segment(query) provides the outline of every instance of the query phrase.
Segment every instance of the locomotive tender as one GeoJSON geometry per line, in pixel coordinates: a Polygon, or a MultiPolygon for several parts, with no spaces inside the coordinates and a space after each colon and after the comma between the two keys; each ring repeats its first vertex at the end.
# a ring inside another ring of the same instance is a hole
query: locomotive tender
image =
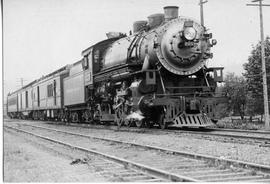
{"type": "Polygon", "coordinates": [[[136,21],[133,25],[133,34],[127,35],[114,32],[107,33],[108,38],[82,51],[83,59],[71,65],[67,65],[58,70],[39,79],[8,95],[8,115],[13,118],[54,119],[75,122],[114,122],[118,125],[135,125],[139,127],[145,126],[150,127],[156,124],[165,129],[168,125],[204,127],[212,124],[211,120],[214,116],[214,110],[216,103],[214,99],[217,83],[222,81],[222,67],[206,68],[206,61],[213,56],[209,49],[216,44],[216,40],[212,39],[212,34],[207,32],[206,28],[191,18],[178,16],[178,6],[166,6],[163,14],[156,14],[148,16],[148,21],[136,21]]]}

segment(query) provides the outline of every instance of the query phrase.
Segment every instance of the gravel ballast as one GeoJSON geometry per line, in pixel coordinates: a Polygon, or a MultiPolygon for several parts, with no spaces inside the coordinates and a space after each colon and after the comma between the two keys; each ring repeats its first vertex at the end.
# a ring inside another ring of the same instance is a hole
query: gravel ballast
{"type": "Polygon", "coordinates": [[[106,138],[110,138],[118,140],[127,141],[135,143],[151,145],[156,146],[183,151],[188,151],[203,154],[215,156],[222,158],[226,158],[255,163],[259,164],[270,165],[270,147],[264,147],[259,144],[245,144],[245,140],[241,142],[227,139],[221,140],[209,139],[209,136],[205,136],[198,135],[194,135],[183,133],[176,134],[172,133],[172,134],[164,132],[160,134],[155,132],[155,130],[141,133],[135,132],[120,131],[110,130],[91,128],[85,128],[66,126],[57,126],[37,121],[31,121],[31,124],[54,128],[57,128],[63,130],[70,131],[87,135],[96,136],[106,138]]]}

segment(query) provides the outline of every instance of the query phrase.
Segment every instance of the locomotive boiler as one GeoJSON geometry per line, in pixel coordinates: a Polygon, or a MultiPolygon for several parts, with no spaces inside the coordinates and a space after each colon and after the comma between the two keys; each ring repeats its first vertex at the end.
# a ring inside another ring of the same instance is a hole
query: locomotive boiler
{"type": "MultiPolygon", "coordinates": [[[[39,108],[37,113],[35,109],[26,114],[42,114],[51,118],[75,122],[96,122],[100,123],[113,122],[120,126],[125,125],[130,126],[135,125],[139,127],[145,126],[149,127],[157,125],[164,129],[169,125],[182,127],[187,126],[203,127],[211,125],[215,115],[214,111],[216,103],[214,100],[217,83],[222,81],[222,67],[207,68],[206,63],[212,56],[210,49],[216,44],[216,40],[212,39],[212,34],[207,32],[207,29],[195,20],[178,14],[178,6],[166,6],[163,14],[159,13],[148,16],[148,21],[142,20],[134,22],[132,32],[128,35],[117,32],[107,32],[107,39],[93,45],[82,51],[82,59],[76,63],[64,67],[65,75],[59,84],[61,97],[61,107],[50,109],[49,107],[44,110],[39,108]]],[[[57,76],[58,72],[53,72],[50,76],[57,76]]],[[[48,98],[52,97],[57,93],[52,93],[48,98]]]]}
{"type": "Polygon", "coordinates": [[[189,18],[182,17],[178,17],[178,7],[169,6],[164,8],[166,14],[155,14],[148,17],[149,18],[148,25],[146,21],[139,21],[134,23],[134,35],[120,39],[114,42],[107,48],[103,55],[104,58],[103,63],[103,69],[105,69],[118,65],[131,62],[140,62],[145,64],[144,69],[154,68],[158,62],[171,73],[179,75],[190,75],[198,71],[205,65],[205,61],[212,56],[210,52],[210,47],[215,44],[215,40],[210,43],[211,34],[207,34],[204,27],[197,22],[189,18]]]}

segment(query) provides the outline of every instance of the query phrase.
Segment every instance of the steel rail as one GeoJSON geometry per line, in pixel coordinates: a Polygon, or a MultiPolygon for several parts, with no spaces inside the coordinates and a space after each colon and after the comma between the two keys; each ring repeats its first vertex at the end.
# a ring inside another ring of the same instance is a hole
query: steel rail
{"type": "MultiPolygon", "coordinates": [[[[163,130],[158,129],[140,128],[134,127],[135,132],[137,129],[138,131],[143,130],[150,130],[163,131],[161,132],[167,131],[175,133],[188,133],[201,134],[205,135],[209,133],[209,135],[222,136],[231,136],[237,138],[242,138],[246,139],[247,138],[252,139],[256,139],[270,141],[270,137],[268,138],[255,136],[241,135],[235,135],[221,134],[203,131],[204,130],[173,130],[169,129],[163,130]]],[[[265,135],[263,134],[270,135],[270,132],[264,131],[255,131],[243,130],[227,129],[211,128],[207,128],[205,130],[211,130],[220,132],[224,131],[225,132],[232,132],[247,133],[256,134],[254,133],[265,135]]],[[[86,124],[80,124],[68,123],[70,124],[65,124],[66,126],[80,127],[84,127],[88,128],[88,127],[100,129],[108,129],[121,131],[121,128],[125,128],[123,127],[117,128],[119,127],[113,128],[116,126],[110,127],[112,126],[102,125],[98,125],[102,127],[97,127],[96,125],[86,124]]],[[[130,129],[131,129],[131,127],[127,127],[130,129]]],[[[60,125],[64,125],[64,124],[60,124],[60,125]]]]}
{"type": "Polygon", "coordinates": [[[188,177],[175,174],[169,173],[165,171],[151,167],[131,161],[124,159],[120,158],[107,154],[94,150],[81,147],[77,146],[50,138],[45,136],[39,135],[31,132],[16,128],[10,126],[4,125],[4,128],[8,128],[13,130],[27,134],[41,139],[52,142],[58,144],[74,149],[99,156],[106,159],[119,163],[127,167],[139,170],[150,175],[160,178],[172,181],[179,181],[183,182],[185,181],[194,182],[198,182],[201,180],[198,180],[188,177]]]}
{"type": "MultiPolygon", "coordinates": [[[[205,128],[205,130],[221,131],[228,132],[233,132],[246,133],[261,134],[265,134],[270,135],[270,131],[258,130],[247,130],[237,129],[221,128],[205,128]]],[[[85,125],[86,125],[86,127],[92,124],[87,123],[83,123],[79,125],[85,125]]],[[[34,120],[30,120],[32,119],[27,120],[17,119],[15,120],[30,121],[36,121],[34,120]]],[[[75,123],[70,123],[68,124],[72,125],[75,123]]],[[[49,122],[56,122],[54,121],[46,121],[49,122]]],[[[75,124],[76,125],[78,125],[78,124],[79,123],[75,124]]],[[[7,120],[6,118],[4,121],[7,120]]],[[[103,126],[105,125],[100,125],[103,126]]],[[[37,121],[39,121],[38,119],[37,121]]],[[[176,126],[175,128],[177,128],[176,126]]],[[[141,127],[140,129],[142,129],[141,127]]],[[[180,129],[179,131],[181,131],[180,129]]]]}
{"type": "Polygon", "coordinates": [[[217,128],[208,128],[207,130],[221,131],[228,132],[235,132],[246,133],[250,133],[265,134],[270,135],[270,131],[254,130],[249,130],[233,129],[217,128]]]}
{"type": "MultiPolygon", "coordinates": [[[[86,124],[80,124],[80,125],[72,123],[68,123],[70,124],[65,124],[65,126],[82,127],[90,128],[103,129],[107,129],[121,131],[132,131],[136,132],[136,130],[140,131],[144,131],[144,130],[148,131],[153,130],[161,132],[165,132],[165,131],[177,134],[180,133],[184,133],[201,135],[205,135],[223,137],[227,137],[241,139],[252,139],[261,141],[270,142],[270,137],[263,137],[248,135],[244,135],[226,134],[218,133],[202,131],[188,130],[173,130],[169,129],[163,130],[144,128],[137,128],[135,127],[134,129],[129,127],[128,130],[122,129],[126,127],[121,127],[121,128],[113,126],[114,127],[102,125],[99,125],[103,127],[98,127],[94,125],[86,124]]],[[[251,133],[251,134],[255,133],[264,135],[265,134],[270,134],[270,133],[262,131],[258,132],[252,131],[250,132],[246,130],[235,130],[233,129],[230,131],[231,129],[224,129],[224,133],[225,132],[231,132],[247,133],[251,133]]],[[[216,131],[221,132],[223,131],[223,129],[209,128],[208,128],[204,130],[212,130],[216,131]]]]}
{"type": "Polygon", "coordinates": [[[156,150],[161,151],[167,153],[172,153],[170,154],[185,156],[191,158],[197,159],[201,159],[221,162],[229,164],[236,165],[246,168],[247,167],[255,169],[266,172],[270,172],[270,165],[265,165],[253,163],[242,161],[230,159],[222,158],[201,154],[176,150],[172,149],[164,148],[156,146],[146,145],[144,143],[144,145],[136,143],[129,142],[116,140],[114,139],[110,139],[99,137],[81,134],[68,131],[64,131],[35,125],[23,124],[24,126],[28,126],[36,128],[44,129],[46,130],[53,131],[66,134],[78,136],[86,138],[100,140],[110,142],[114,142],[114,143],[130,145],[146,149],[156,150]]]}
{"type": "MultiPolygon", "coordinates": [[[[263,137],[248,135],[244,135],[226,134],[218,133],[202,131],[184,130],[174,130],[168,129],[164,130],[143,128],[136,128],[136,126],[133,130],[131,130],[132,128],[129,127],[127,131],[134,131],[135,133],[137,129],[139,131],[148,130],[152,130],[166,132],[171,132],[176,134],[181,133],[185,133],[202,135],[217,136],[222,137],[226,137],[242,139],[256,139],[262,141],[270,141],[270,137],[263,137]]],[[[101,128],[96,126],[92,125],[89,126],[89,124],[79,125],[71,123],[65,126],[81,127],[85,127],[88,128],[88,127],[100,129],[108,129],[112,130],[125,131],[125,130],[126,129],[117,128],[119,127],[114,128],[115,126],[112,127],[108,126],[100,125],[102,126],[101,128]]],[[[250,132],[240,131],[242,130],[237,131],[230,131],[233,132],[248,133],[250,132]]],[[[267,134],[266,132],[260,133],[262,132],[255,132],[253,133],[262,134],[267,134]]],[[[225,132],[230,132],[229,129],[226,129],[225,132]]],[[[208,128],[204,130],[213,130],[208,128]]],[[[222,130],[219,130],[217,131],[222,132],[222,130]]],[[[214,131],[216,130],[214,129],[213,129],[214,131]]]]}
{"type": "MultiPolygon", "coordinates": [[[[174,130],[168,129],[166,130],[155,130],[158,131],[164,131],[176,133],[183,133],[198,134],[215,136],[224,137],[229,137],[245,139],[256,139],[262,141],[270,141],[270,137],[264,137],[248,135],[244,135],[226,134],[218,133],[202,131],[194,130],[174,130]]],[[[224,133],[225,132],[232,132],[247,133],[255,134],[255,133],[264,135],[264,134],[268,135],[269,134],[270,136],[270,132],[259,131],[259,132],[243,130],[236,130],[232,129],[232,131],[229,130],[231,129],[224,129],[224,133]]],[[[221,132],[223,131],[223,129],[212,128],[208,128],[204,130],[210,130],[221,132]]],[[[84,126],[78,125],[74,125],[73,123],[67,126],[87,127],[93,127],[91,124],[90,126],[87,124],[84,126]]],[[[136,128],[135,126],[135,129],[142,130],[150,130],[152,129],[144,128],[136,128]]],[[[122,127],[120,128],[117,127],[116,130],[121,130],[122,127]]],[[[115,129],[110,127],[110,129],[115,130],[115,129]]],[[[105,129],[108,129],[107,125],[105,129]]],[[[100,126],[105,126],[103,125],[102,125],[100,126]]],[[[130,130],[130,127],[129,128],[130,130]]]]}
{"type": "MultiPolygon", "coordinates": [[[[168,131],[176,133],[188,133],[192,134],[207,135],[213,136],[226,137],[234,138],[249,139],[254,139],[262,141],[270,141],[270,137],[264,137],[248,135],[240,135],[220,133],[211,132],[201,131],[184,130],[168,130],[168,131]]],[[[248,133],[246,132],[241,132],[244,133],[248,133]]],[[[228,132],[230,131],[226,131],[224,132],[228,132]]],[[[218,131],[220,132],[223,130],[218,131]]],[[[259,132],[258,134],[260,134],[259,132]]]]}

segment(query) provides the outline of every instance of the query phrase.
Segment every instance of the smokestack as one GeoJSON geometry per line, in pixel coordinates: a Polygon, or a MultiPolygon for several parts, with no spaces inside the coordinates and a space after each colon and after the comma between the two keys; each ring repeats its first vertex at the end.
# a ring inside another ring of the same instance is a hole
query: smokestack
{"type": "Polygon", "coordinates": [[[167,6],[165,7],[164,8],[165,22],[167,22],[173,19],[178,18],[178,8],[180,7],[174,6],[167,6]]]}

